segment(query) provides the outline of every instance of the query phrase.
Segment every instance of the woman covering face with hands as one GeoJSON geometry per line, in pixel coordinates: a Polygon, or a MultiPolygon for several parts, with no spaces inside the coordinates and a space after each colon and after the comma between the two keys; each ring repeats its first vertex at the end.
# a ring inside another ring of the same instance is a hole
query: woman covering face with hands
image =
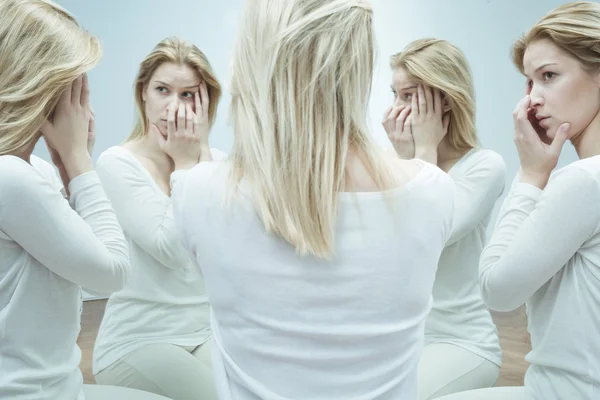
{"type": "Polygon", "coordinates": [[[600,282],[600,154],[600,12],[600,3],[578,2],[564,5],[548,13],[513,46],[514,63],[526,77],[528,92],[514,109],[514,137],[520,160],[520,170],[502,207],[494,233],[481,258],[480,278],[483,297],[491,309],[508,312],[526,303],[532,348],[526,359],[531,364],[526,373],[524,388],[502,388],[470,393],[451,399],[532,399],[537,400],[600,399],[600,282]],[[561,151],[567,139],[572,143],[580,159],[554,172],[561,151]]]}
{"type": "Polygon", "coordinates": [[[496,328],[481,296],[478,281],[479,256],[486,241],[486,231],[493,208],[504,187],[505,177],[505,165],[501,157],[494,152],[479,148],[475,128],[475,103],[472,77],[464,54],[449,42],[437,39],[421,39],[410,44],[400,53],[391,58],[394,106],[385,111],[383,124],[398,156],[404,158],[420,158],[434,164],[449,174],[455,183],[453,231],[440,257],[433,292],[433,305],[425,324],[425,346],[419,367],[419,398],[425,400],[464,390],[492,386],[498,377],[501,361],[501,352],[496,328]]]}
{"type": "Polygon", "coordinates": [[[216,114],[221,88],[205,55],[195,46],[179,38],[172,37],[161,41],[141,63],[135,86],[135,97],[138,110],[138,119],[134,130],[124,144],[107,149],[99,158],[97,165],[98,172],[125,233],[131,254],[132,280],[126,287],[109,298],[94,350],[93,369],[97,382],[141,389],[166,396],[175,400],[215,399],[210,359],[210,345],[211,333],[208,302],[200,270],[193,265],[175,229],[171,199],[170,175],[175,169],[192,167],[200,161],[224,158],[224,154],[209,148],[208,135],[216,114]]]}
{"type": "Polygon", "coordinates": [[[0,219],[0,398],[20,400],[37,399],[43,400],[124,399],[157,399],[162,397],[122,388],[85,385],[79,367],[81,352],[76,343],[80,328],[81,288],[104,296],[121,289],[130,277],[130,265],[127,244],[112,207],[93,168],[90,154],[94,133],[87,72],[100,60],[102,51],[98,40],[82,29],[68,11],[50,1],[34,0],[0,1],[0,51],[2,55],[0,73],[0,219]],[[42,136],[62,179],[62,184],[51,165],[32,155],[34,147],[42,136]]]}

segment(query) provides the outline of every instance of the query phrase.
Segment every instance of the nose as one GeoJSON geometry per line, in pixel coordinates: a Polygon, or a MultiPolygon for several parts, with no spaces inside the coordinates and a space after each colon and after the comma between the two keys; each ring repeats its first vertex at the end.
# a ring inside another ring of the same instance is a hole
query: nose
{"type": "Polygon", "coordinates": [[[532,109],[543,105],[544,103],[544,99],[540,90],[536,88],[535,84],[533,87],[529,89],[529,94],[531,101],[530,105],[532,109]]]}
{"type": "Polygon", "coordinates": [[[168,111],[169,107],[174,107],[174,109],[176,112],[179,107],[180,103],[180,99],[176,96],[171,96],[168,100],[166,104],[167,109],[168,111]]]}

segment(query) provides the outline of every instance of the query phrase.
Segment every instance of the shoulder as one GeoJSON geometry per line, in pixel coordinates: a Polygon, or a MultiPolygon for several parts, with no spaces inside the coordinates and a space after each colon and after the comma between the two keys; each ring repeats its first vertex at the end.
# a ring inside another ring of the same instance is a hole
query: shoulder
{"type": "Polygon", "coordinates": [[[211,148],[211,154],[213,158],[213,161],[222,161],[228,158],[228,154],[215,148],[211,148]]]}
{"type": "Polygon", "coordinates": [[[133,154],[128,150],[119,146],[113,146],[101,153],[96,162],[96,170],[100,176],[109,175],[137,174],[139,171],[139,167],[133,154]]]}
{"type": "Polygon", "coordinates": [[[574,189],[585,190],[587,189],[600,191],[600,156],[597,156],[573,162],[553,173],[549,182],[548,186],[560,186],[567,187],[572,190],[574,189]]]}
{"type": "Polygon", "coordinates": [[[506,164],[502,156],[496,152],[488,149],[478,148],[480,149],[474,149],[465,161],[464,165],[466,169],[473,169],[486,170],[506,174],[506,164]]]}
{"type": "Polygon", "coordinates": [[[44,188],[53,188],[52,180],[45,176],[45,173],[40,173],[40,170],[32,164],[35,164],[41,168],[47,173],[54,173],[53,167],[46,162],[36,157],[34,161],[30,164],[21,158],[12,156],[0,156],[0,179],[1,197],[5,199],[8,196],[17,195],[21,196],[30,194],[38,190],[42,192],[44,188]]]}

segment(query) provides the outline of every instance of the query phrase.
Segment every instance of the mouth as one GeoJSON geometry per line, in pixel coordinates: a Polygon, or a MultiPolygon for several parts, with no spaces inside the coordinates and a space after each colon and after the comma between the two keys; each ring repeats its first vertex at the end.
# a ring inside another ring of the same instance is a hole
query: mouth
{"type": "Polygon", "coordinates": [[[536,116],[539,125],[545,128],[546,126],[547,128],[547,124],[550,118],[551,117],[543,116],[536,116]]]}

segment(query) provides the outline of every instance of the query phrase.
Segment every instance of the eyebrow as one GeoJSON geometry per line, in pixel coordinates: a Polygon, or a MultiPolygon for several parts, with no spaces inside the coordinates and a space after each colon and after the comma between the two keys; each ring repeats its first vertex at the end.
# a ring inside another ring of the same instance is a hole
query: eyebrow
{"type": "Polygon", "coordinates": [[[542,69],[548,66],[553,65],[559,65],[556,63],[547,63],[543,64],[535,69],[534,73],[536,73],[542,69]]]}
{"type": "MultiPolygon", "coordinates": [[[[414,85],[412,86],[407,86],[400,89],[400,91],[404,91],[409,89],[413,89],[417,88],[418,85],[414,85]]],[[[394,85],[390,85],[391,89],[394,90],[395,90],[393,86],[394,85]]]]}
{"type": "MultiPolygon", "coordinates": [[[[183,88],[185,89],[189,89],[198,88],[198,85],[193,85],[189,86],[183,88]]],[[[167,83],[160,81],[157,80],[156,82],[165,86],[172,86],[167,83]]]]}

